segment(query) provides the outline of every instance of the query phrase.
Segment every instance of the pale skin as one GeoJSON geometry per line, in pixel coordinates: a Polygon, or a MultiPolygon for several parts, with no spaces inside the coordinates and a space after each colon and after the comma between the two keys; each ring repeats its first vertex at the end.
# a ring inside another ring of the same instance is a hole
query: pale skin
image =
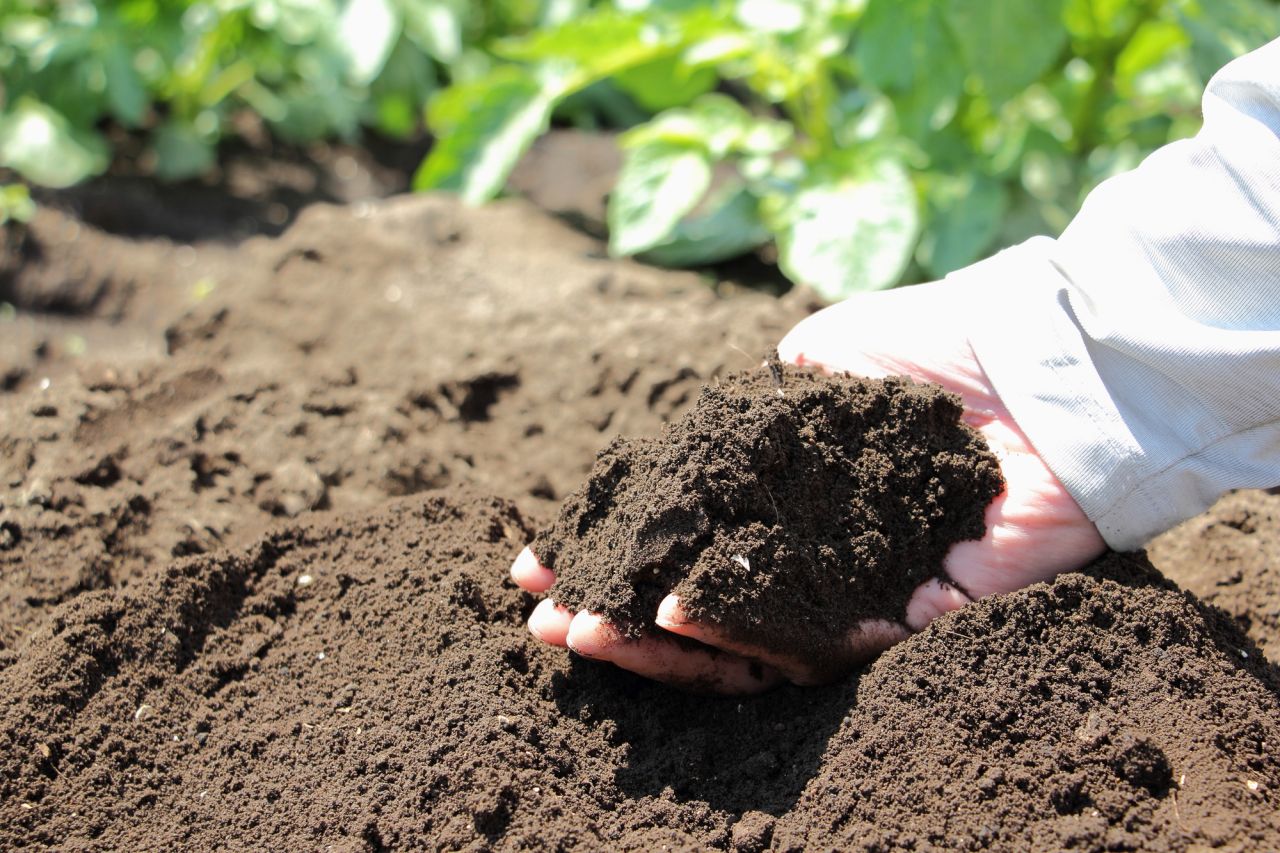
{"type": "MultiPolygon", "coordinates": [[[[833,636],[823,661],[806,660],[736,641],[715,626],[687,620],[678,596],[668,594],[653,617],[658,630],[640,640],[626,639],[596,613],[571,611],[546,597],[529,617],[529,629],[540,640],[660,681],[728,694],[753,694],[786,682],[811,686],[850,670],[944,614],[984,596],[1012,591],[1086,564],[1105,550],[1101,536],[1021,432],[984,373],[965,335],[963,317],[983,307],[966,303],[967,294],[954,284],[939,283],[856,297],[812,315],[793,328],[777,346],[783,361],[869,377],[903,375],[939,384],[962,397],[966,422],[982,434],[999,460],[1008,487],[985,511],[987,531],[982,540],[954,544],[943,566],[951,583],[932,579],[915,590],[902,621],[866,621],[844,636],[833,636]],[[698,643],[676,642],[667,635],[681,635],[698,643]]],[[[510,575],[519,586],[535,595],[547,592],[556,578],[527,547],[515,560],[510,575]]]]}

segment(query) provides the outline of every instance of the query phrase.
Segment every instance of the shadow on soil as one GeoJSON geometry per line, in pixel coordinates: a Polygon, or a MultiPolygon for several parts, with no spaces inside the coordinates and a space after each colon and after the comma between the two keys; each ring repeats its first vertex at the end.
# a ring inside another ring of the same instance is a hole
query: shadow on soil
{"type": "Polygon", "coordinates": [[[737,814],[755,810],[779,816],[792,807],[811,778],[816,774],[829,739],[834,735],[856,698],[857,677],[827,688],[782,688],[757,697],[726,698],[692,695],[656,684],[609,666],[573,658],[567,673],[556,674],[552,683],[561,713],[613,729],[611,741],[628,747],[627,761],[616,772],[615,783],[628,798],[661,797],[667,788],[678,801],[703,801],[712,807],[737,814]]]}

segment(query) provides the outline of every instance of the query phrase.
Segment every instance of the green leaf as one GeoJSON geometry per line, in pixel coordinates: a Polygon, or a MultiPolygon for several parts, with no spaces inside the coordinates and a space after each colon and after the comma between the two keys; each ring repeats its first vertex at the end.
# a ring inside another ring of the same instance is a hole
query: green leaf
{"type": "Polygon", "coordinates": [[[624,70],[677,54],[683,44],[683,35],[679,29],[647,22],[639,16],[625,16],[604,7],[552,30],[540,30],[525,38],[501,43],[494,48],[498,54],[509,59],[529,62],[552,61],[573,66],[574,74],[573,88],[580,88],[624,70]]]}
{"type": "Polygon", "coordinates": [[[710,184],[712,172],[711,163],[703,146],[655,141],[648,144],[633,146],[627,150],[618,182],[609,200],[608,219],[611,252],[616,255],[632,255],[655,246],[670,236],[679,221],[699,203],[710,184]]]}
{"type": "Polygon", "coordinates": [[[617,85],[633,98],[642,107],[654,113],[670,108],[686,104],[715,87],[717,80],[716,72],[707,68],[691,68],[674,55],[618,72],[614,79],[617,85]]]}
{"type": "Polygon", "coordinates": [[[193,178],[204,174],[213,168],[216,160],[214,146],[210,140],[198,132],[189,124],[171,120],[156,132],[154,143],[156,155],[156,176],[162,180],[175,181],[193,178]]]}
{"type": "Polygon", "coordinates": [[[941,5],[933,0],[871,0],[858,33],[854,55],[866,80],[881,90],[892,94],[901,120],[914,134],[929,130],[936,116],[950,114],[963,89],[964,66],[941,5]]]}
{"type": "Polygon", "coordinates": [[[461,57],[463,50],[463,20],[467,10],[466,0],[397,0],[396,6],[402,18],[406,34],[425,51],[443,64],[451,65],[461,57]]]}
{"type": "Polygon", "coordinates": [[[113,114],[120,122],[129,127],[136,127],[140,125],[146,113],[148,105],[148,97],[141,79],[133,66],[131,53],[121,43],[114,43],[107,49],[103,58],[106,81],[106,95],[113,114]]]}
{"type": "Polygon", "coordinates": [[[780,266],[791,280],[811,286],[824,298],[834,301],[858,292],[884,289],[897,283],[909,261],[919,233],[916,192],[904,167],[895,159],[883,156],[843,175],[828,167],[811,170],[793,195],[770,198],[766,219],[777,235],[780,266]]]}
{"type": "Polygon", "coordinates": [[[670,235],[659,244],[645,251],[641,256],[646,262],[672,267],[698,266],[717,263],[741,256],[768,242],[772,236],[761,220],[758,197],[736,182],[717,192],[689,216],[680,221],[670,235]]]}
{"type": "Polygon", "coordinates": [[[621,142],[629,147],[661,142],[700,146],[706,149],[713,160],[721,160],[731,153],[766,155],[776,153],[790,143],[793,137],[793,128],[784,122],[754,117],[738,102],[725,95],[711,92],[685,108],[670,109],[660,114],[651,121],[628,132],[621,142]]]}
{"type": "Polygon", "coordinates": [[[946,6],[948,18],[968,67],[981,82],[986,93],[993,103],[1002,103],[1042,76],[1061,54],[1067,39],[1067,32],[1062,23],[1064,0],[951,0],[946,6]]]}
{"type": "Polygon", "coordinates": [[[921,263],[931,276],[940,278],[981,258],[992,245],[1007,208],[1007,200],[1002,184],[982,175],[970,172],[958,178],[938,181],[930,195],[931,223],[921,242],[917,255],[921,263]]]}
{"type": "Polygon", "coordinates": [[[556,78],[538,79],[522,69],[499,68],[489,76],[475,82],[452,87],[439,95],[429,109],[428,120],[438,141],[413,178],[415,190],[444,189],[460,193],[468,204],[479,204],[495,196],[503,187],[512,169],[534,140],[548,129],[551,112],[565,88],[556,78]]]}
{"type": "Polygon", "coordinates": [[[12,112],[0,120],[0,165],[14,169],[32,182],[52,187],[67,187],[104,170],[109,160],[107,148],[102,139],[93,132],[74,128],[63,115],[43,103],[28,98],[19,101],[12,112]]]}
{"type": "Polygon", "coordinates": [[[338,37],[349,62],[348,77],[352,83],[361,86],[367,85],[380,74],[400,34],[401,25],[399,13],[389,0],[350,0],[344,9],[338,23],[338,37]]]}

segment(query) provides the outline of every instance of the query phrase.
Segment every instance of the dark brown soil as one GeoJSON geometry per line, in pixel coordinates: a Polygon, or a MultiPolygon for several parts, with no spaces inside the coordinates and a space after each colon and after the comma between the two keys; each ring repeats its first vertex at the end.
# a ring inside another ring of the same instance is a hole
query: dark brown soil
{"type": "Polygon", "coordinates": [[[632,637],[648,631],[661,598],[676,591],[692,617],[724,627],[735,639],[813,660],[865,619],[902,620],[912,591],[930,577],[946,578],[941,562],[954,542],[983,537],[985,507],[1004,488],[997,461],[978,434],[962,423],[960,399],[937,388],[899,380],[866,380],[780,365],[775,356],[765,366],[729,376],[703,389],[691,411],[652,439],[618,439],[602,452],[588,481],[565,501],[557,521],[534,540],[533,550],[558,576],[550,595],[567,607],[602,613],[632,637]]]}
{"type": "Polygon", "coordinates": [[[604,258],[600,245],[516,200],[470,211],[444,199],[408,198],[348,207],[310,206],[283,236],[189,244],[170,236],[114,236],[47,209],[29,233],[40,262],[3,261],[17,316],[0,315],[0,849],[724,849],[875,848],[1276,849],[1280,688],[1259,647],[1277,644],[1277,593],[1265,555],[1280,531],[1273,497],[1252,493],[1225,508],[1174,533],[1159,563],[1242,618],[1231,621],[1182,592],[1150,583],[1134,556],[946,616],[854,677],[824,689],[784,689],[747,701],[688,696],[536,643],[522,625],[534,601],[505,580],[510,560],[616,435],[649,436],[689,409],[701,385],[750,366],[804,311],[799,296],[780,301],[604,258]]]}

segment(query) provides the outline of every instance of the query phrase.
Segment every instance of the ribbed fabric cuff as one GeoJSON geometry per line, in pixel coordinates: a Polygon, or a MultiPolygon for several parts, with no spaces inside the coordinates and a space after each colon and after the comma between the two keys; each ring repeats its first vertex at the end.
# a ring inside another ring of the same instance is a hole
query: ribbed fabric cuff
{"type": "Polygon", "coordinates": [[[1038,453],[1097,527],[1110,548],[1132,551],[1182,519],[1172,504],[1142,487],[1145,454],[1125,424],[1093,364],[1070,302],[1067,282],[1050,260],[1053,239],[1036,238],[948,276],[949,281],[972,290],[987,306],[968,333],[976,356],[1001,398],[1038,453]]]}

